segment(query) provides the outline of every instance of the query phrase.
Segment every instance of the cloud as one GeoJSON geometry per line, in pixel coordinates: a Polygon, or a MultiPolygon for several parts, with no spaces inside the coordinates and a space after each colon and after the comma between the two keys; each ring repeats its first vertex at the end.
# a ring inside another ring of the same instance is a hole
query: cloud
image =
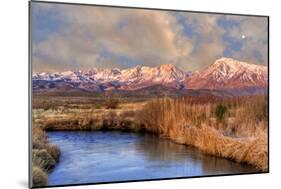
{"type": "Polygon", "coordinates": [[[226,29],[226,34],[234,41],[241,43],[241,47],[237,50],[232,50],[231,55],[236,58],[253,63],[267,65],[268,53],[268,25],[267,18],[263,17],[250,17],[226,16],[226,21],[233,20],[239,23],[237,27],[229,28],[226,29]],[[246,37],[242,38],[243,34],[246,37]]]}
{"type": "Polygon", "coordinates": [[[234,19],[220,15],[215,15],[181,12],[153,11],[149,10],[83,6],[79,6],[55,4],[32,3],[33,17],[44,18],[39,16],[45,15],[46,25],[49,29],[37,24],[41,20],[37,19],[33,24],[33,35],[38,36],[45,36],[38,38],[33,38],[32,45],[33,71],[54,71],[85,69],[96,67],[101,68],[110,68],[117,67],[122,68],[131,67],[139,64],[143,65],[154,66],[166,63],[172,63],[185,70],[197,70],[210,64],[216,59],[222,56],[229,45],[222,36],[226,35],[235,40],[240,40],[236,37],[242,32],[246,37],[245,43],[242,47],[243,53],[234,51],[230,48],[229,53],[233,56],[241,58],[254,57],[255,60],[264,58],[264,49],[266,45],[262,46],[264,38],[264,30],[257,33],[253,32],[264,27],[264,23],[254,22],[245,20],[239,17],[234,19]],[[237,26],[231,29],[219,23],[221,19],[238,22],[237,26]],[[256,44],[261,49],[257,51],[256,44]]]}
{"type": "Polygon", "coordinates": [[[222,37],[225,32],[225,30],[218,25],[218,21],[221,17],[221,15],[216,15],[192,13],[180,13],[180,17],[184,18],[182,24],[188,27],[192,28],[192,33],[191,37],[194,42],[193,50],[191,54],[182,62],[187,70],[196,70],[201,69],[209,65],[215,61],[219,57],[223,56],[223,52],[225,48],[225,45],[222,37]]]}
{"type": "MultiPolygon", "coordinates": [[[[167,13],[158,11],[136,10],[129,9],[125,10],[99,7],[93,7],[61,6],[59,10],[64,13],[63,18],[65,27],[58,33],[50,34],[46,40],[38,42],[34,41],[33,55],[50,60],[49,64],[58,65],[63,65],[66,69],[79,67],[83,68],[117,66],[118,67],[127,67],[122,64],[120,57],[125,57],[133,62],[140,63],[146,65],[158,65],[164,63],[170,63],[190,53],[192,49],[192,43],[190,39],[180,34],[180,30],[177,26],[173,17],[167,13]],[[109,65],[104,63],[113,62],[109,65]]],[[[33,64],[40,63],[36,58],[33,64]]]]}

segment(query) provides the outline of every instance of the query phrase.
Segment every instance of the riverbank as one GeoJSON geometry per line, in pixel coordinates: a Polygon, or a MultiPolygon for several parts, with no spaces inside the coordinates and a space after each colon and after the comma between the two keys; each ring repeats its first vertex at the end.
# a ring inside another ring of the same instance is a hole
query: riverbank
{"type": "Polygon", "coordinates": [[[261,96],[255,97],[243,97],[224,100],[216,98],[204,97],[184,97],[175,99],[167,98],[156,99],[143,102],[123,102],[113,106],[109,106],[106,103],[98,106],[90,102],[81,104],[75,103],[53,107],[48,104],[48,108],[40,107],[33,110],[34,120],[36,124],[41,126],[45,131],[60,131],[77,130],[81,131],[102,130],[118,130],[138,132],[147,132],[156,134],[162,137],[168,138],[175,142],[186,145],[191,145],[208,154],[250,164],[265,172],[268,170],[268,156],[267,131],[268,127],[266,97],[261,96]]]}
{"type": "Polygon", "coordinates": [[[267,97],[263,96],[252,96],[250,97],[244,97],[223,99],[204,97],[180,98],[176,99],[164,98],[152,101],[146,104],[138,115],[144,125],[146,130],[153,132],[179,143],[193,146],[208,154],[231,159],[240,162],[244,162],[253,165],[264,172],[268,171],[268,122],[267,97]]]}
{"type": "Polygon", "coordinates": [[[34,187],[46,186],[48,183],[48,173],[59,161],[60,153],[60,149],[56,145],[49,142],[47,136],[46,132],[41,128],[39,126],[33,125],[32,130],[32,182],[34,187]]]}

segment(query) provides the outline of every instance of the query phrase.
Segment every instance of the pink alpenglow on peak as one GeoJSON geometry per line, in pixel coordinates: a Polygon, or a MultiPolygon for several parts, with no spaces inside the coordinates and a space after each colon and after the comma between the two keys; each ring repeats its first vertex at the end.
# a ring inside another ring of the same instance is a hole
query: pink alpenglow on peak
{"type": "Polygon", "coordinates": [[[233,89],[256,88],[267,88],[268,82],[268,70],[267,66],[252,64],[224,57],[217,60],[205,69],[193,72],[184,72],[172,64],[164,64],[155,67],[143,66],[136,66],[131,68],[123,69],[113,68],[115,69],[98,69],[94,68],[87,71],[70,71],[50,73],[35,73],[32,75],[33,85],[33,89],[42,90],[53,90],[59,88],[67,88],[83,90],[90,90],[95,89],[108,91],[113,90],[125,90],[132,91],[153,86],[160,86],[172,88],[179,90],[192,89],[233,89]]]}
{"type": "Polygon", "coordinates": [[[186,79],[185,83],[185,87],[191,89],[223,89],[230,88],[230,89],[234,88],[257,87],[267,87],[268,81],[268,71],[267,66],[252,64],[244,62],[240,62],[240,61],[229,58],[220,58],[207,68],[203,70],[195,72],[192,76],[186,79]]]}

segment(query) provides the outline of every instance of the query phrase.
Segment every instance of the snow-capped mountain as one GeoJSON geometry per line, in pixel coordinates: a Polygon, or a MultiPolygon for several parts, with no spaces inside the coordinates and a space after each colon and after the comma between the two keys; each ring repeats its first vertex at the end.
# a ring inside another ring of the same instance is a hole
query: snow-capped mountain
{"type": "Polygon", "coordinates": [[[33,90],[38,91],[60,90],[63,91],[70,90],[95,91],[99,92],[104,91],[111,91],[115,90],[122,91],[133,91],[155,86],[159,86],[171,88],[178,90],[193,89],[229,89],[262,88],[266,88],[268,81],[268,74],[266,66],[251,64],[239,61],[229,58],[220,58],[204,70],[193,72],[185,72],[171,64],[164,64],[157,67],[139,66],[122,70],[117,68],[113,69],[91,69],[87,71],[70,71],[51,73],[34,73],[32,76],[33,90]]]}
{"type": "Polygon", "coordinates": [[[161,85],[174,88],[181,88],[183,82],[186,77],[186,73],[182,71],[175,66],[171,64],[164,64],[157,67],[137,66],[132,68],[121,70],[116,68],[114,69],[93,69],[86,71],[80,71],[76,72],[72,71],[68,71],[59,73],[34,73],[32,77],[34,89],[48,89],[60,87],[64,85],[75,88],[79,88],[87,90],[91,90],[92,89],[91,85],[94,85],[93,89],[98,88],[102,90],[112,90],[116,89],[123,90],[134,90],[143,88],[155,85],[161,85]]]}
{"type": "Polygon", "coordinates": [[[267,87],[268,79],[268,72],[266,66],[251,64],[245,62],[241,62],[230,58],[221,58],[217,60],[211,65],[206,69],[193,73],[193,75],[185,80],[185,87],[191,89],[228,89],[239,88],[256,87],[260,87],[262,88],[267,87]]]}

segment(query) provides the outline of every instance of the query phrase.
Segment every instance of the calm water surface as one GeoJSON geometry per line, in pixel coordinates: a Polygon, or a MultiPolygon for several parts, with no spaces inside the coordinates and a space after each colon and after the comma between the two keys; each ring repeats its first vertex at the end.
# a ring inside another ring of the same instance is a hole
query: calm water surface
{"type": "Polygon", "coordinates": [[[141,134],[118,132],[104,132],[100,131],[90,132],[48,132],[50,142],[57,144],[61,150],[61,154],[60,161],[54,169],[49,175],[49,185],[56,185],[106,182],[151,179],[178,177],[201,176],[208,175],[243,173],[252,172],[258,171],[251,166],[245,164],[237,163],[226,159],[214,157],[204,154],[195,148],[177,144],[165,139],[160,139],[156,136],[148,134],[141,134]]]}

